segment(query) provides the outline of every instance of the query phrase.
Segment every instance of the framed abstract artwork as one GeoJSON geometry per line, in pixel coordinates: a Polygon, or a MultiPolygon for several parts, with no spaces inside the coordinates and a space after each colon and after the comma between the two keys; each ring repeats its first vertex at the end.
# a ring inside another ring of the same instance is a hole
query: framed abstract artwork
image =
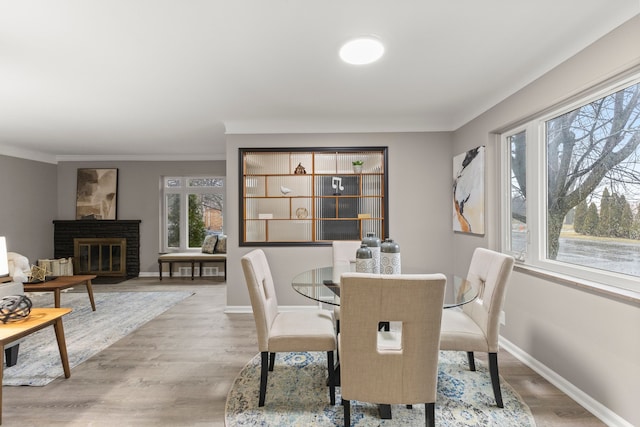
{"type": "Polygon", "coordinates": [[[480,146],[455,156],[453,160],[453,184],[452,188],[453,202],[453,232],[459,232],[483,235],[485,231],[484,207],[485,193],[484,183],[485,167],[485,146],[480,146]]]}
{"type": "Polygon", "coordinates": [[[117,201],[118,179],[118,169],[95,169],[85,168],[77,170],[76,219],[84,219],[113,220],[117,219],[117,201]]]}

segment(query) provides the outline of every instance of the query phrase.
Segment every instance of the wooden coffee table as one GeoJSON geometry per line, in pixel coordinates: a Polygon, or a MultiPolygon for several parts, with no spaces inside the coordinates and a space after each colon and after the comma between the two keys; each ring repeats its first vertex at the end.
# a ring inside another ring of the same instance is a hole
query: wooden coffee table
{"type": "Polygon", "coordinates": [[[96,310],[92,288],[91,280],[96,278],[96,275],[75,275],[73,276],[60,276],[52,280],[47,282],[23,285],[25,292],[54,292],[54,304],[56,308],[60,308],[61,291],[76,286],[85,285],[87,290],[93,312],[96,310]]]}
{"type": "MultiPolygon", "coordinates": [[[[53,325],[57,339],[61,360],[63,367],[65,378],[69,378],[71,374],[69,365],[63,326],[62,317],[73,310],[69,308],[32,308],[28,318],[24,320],[5,324],[0,323],[0,354],[4,354],[4,349],[7,344],[24,337],[45,327],[53,325]]],[[[3,363],[0,363],[0,425],[2,420],[2,389],[1,385],[3,374],[3,363]]]]}

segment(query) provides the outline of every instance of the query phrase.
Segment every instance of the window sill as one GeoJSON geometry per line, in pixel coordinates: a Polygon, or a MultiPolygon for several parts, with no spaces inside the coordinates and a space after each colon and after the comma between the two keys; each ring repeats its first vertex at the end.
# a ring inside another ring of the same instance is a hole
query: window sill
{"type": "Polygon", "coordinates": [[[579,289],[595,294],[605,296],[608,298],[618,300],[636,305],[640,305],[640,292],[636,292],[631,290],[619,288],[601,283],[594,282],[571,276],[562,274],[520,263],[515,263],[514,270],[522,273],[579,289]]]}

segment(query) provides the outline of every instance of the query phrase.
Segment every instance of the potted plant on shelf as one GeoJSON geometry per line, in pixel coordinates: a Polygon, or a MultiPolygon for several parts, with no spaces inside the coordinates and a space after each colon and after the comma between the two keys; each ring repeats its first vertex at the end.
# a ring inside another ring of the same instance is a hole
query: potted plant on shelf
{"type": "Polygon", "coordinates": [[[356,160],[352,162],[353,168],[354,173],[357,173],[358,174],[362,172],[363,161],[361,160],[356,160]]]}

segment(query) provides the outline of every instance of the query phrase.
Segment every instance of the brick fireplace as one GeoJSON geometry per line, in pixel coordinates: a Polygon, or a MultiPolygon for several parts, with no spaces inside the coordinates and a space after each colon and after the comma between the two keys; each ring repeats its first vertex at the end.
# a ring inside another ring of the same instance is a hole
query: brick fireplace
{"type": "Polygon", "coordinates": [[[74,272],[78,273],[95,274],[99,276],[115,276],[138,277],[140,270],[140,260],[139,256],[140,240],[139,226],[142,220],[54,220],[54,258],[61,258],[74,257],[74,272]],[[88,254],[91,255],[92,250],[96,255],[87,259],[82,257],[88,254]],[[78,271],[79,266],[90,271],[78,271]],[[119,246],[124,253],[118,253],[119,246]],[[79,254],[78,247],[82,248],[79,254]],[[119,242],[117,246],[113,244],[119,242]]]}

